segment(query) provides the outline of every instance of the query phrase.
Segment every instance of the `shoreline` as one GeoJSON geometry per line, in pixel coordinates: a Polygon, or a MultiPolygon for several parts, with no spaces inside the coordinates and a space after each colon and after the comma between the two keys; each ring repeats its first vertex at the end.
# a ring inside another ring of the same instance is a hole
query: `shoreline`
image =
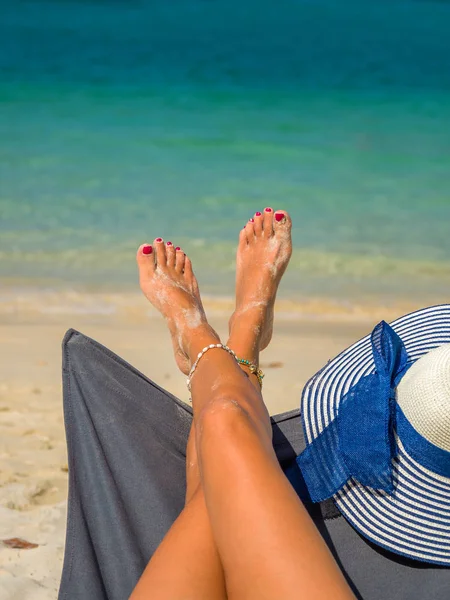
{"type": "MultiPolygon", "coordinates": [[[[90,321],[102,323],[110,319],[133,323],[139,322],[143,323],[158,317],[158,313],[147,302],[141,292],[44,288],[18,286],[5,288],[0,294],[0,325],[23,324],[57,323],[73,317],[77,318],[83,316],[90,321]]],[[[281,294],[276,302],[276,317],[279,322],[333,322],[346,323],[371,322],[383,320],[391,321],[403,315],[421,308],[447,302],[449,297],[443,293],[437,293],[427,299],[418,294],[413,298],[400,298],[396,300],[371,296],[350,299],[314,296],[294,297],[281,294]]],[[[209,318],[228,319],[234,309],[234,300],[232,296],[207,294],[202,294],[204,306],[209,318]]]]}

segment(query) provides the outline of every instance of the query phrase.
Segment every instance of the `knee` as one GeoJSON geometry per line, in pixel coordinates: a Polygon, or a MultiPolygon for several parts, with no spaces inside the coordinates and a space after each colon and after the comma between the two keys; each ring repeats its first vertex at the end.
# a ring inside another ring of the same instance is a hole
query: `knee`
{"type": "Polygon", "coordinates": [[[255,415],[251,405],[232,396],[218,396],[210,401],[196,417],[196,439],[197,449],[202,456],[204,451],[208,453],[214,448],[220,448],[229,456],[237,449],[238,453],[249,444],[261,444],[268,452],[273,452],[272,439],[272,429],[269,414],[255,415]]]}
{"type": "Polygon", "coordinates": [[[241,402],[232,396],[226,395],[224,396],[218,396],[210,400],[203,408],[197,417],[196,422],[197,433],[201,435],[210,433],[215,436],[220,437],[226,436],[233,433],[240,424],[245,424],[250,425],[251,419],[249,414],[241,402]]]}

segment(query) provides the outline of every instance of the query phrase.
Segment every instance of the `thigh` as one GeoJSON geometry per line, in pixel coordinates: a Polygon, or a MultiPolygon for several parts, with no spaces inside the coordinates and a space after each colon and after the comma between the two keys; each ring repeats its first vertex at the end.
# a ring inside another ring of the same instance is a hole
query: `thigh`
{"type": "Polygon", "coordinates": [[[302,598],[327,600],[331,597],[335,600],[353,598],[352,594],[326,545],[304,507],[280,467],[272,446],[260,437],[259,431],[244,412],[231,405],[231,410],[224,408],[204,413],[199,441],[202,481],[214,536],[226,575],[229,598],[256,600],[285,600],[302,598]]]}
{"type": "Polygon", "coordinates": [[[212,535],[202,490],[200,488],[186,506],[151,559],[130,599],[131,600],[226,600],[224,576],[222,567],[212,535]]]}

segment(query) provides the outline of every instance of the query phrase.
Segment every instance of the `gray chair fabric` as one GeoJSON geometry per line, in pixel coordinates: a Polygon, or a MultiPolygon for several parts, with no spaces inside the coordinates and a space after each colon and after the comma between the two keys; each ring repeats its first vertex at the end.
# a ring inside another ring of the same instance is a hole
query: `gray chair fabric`
{"type": "MultiPolygon", "coordinates": [[[[69,459],[69,493],[67,537],[59,600],[127,600],[151,556],[183,507],[185,490],[185,450],[193,414],[189,407],[161,388],[105,347],[76,331],[70,329],[63,340],[63,373],[64,411],[69,459]]],[[[450,596],[450,569],[409,560],[374,546],[352,529],[331,502],[322,506],[305,504],[358,598],[366,600],[384,599],[411,600],[420,599],[447,600],[450,596]]],[[[296,489],[304,496],[302,477],[295,465],[295,457],[305,446],[298,410],[273,417],[274,446],[281,464],[296,489]]]]}

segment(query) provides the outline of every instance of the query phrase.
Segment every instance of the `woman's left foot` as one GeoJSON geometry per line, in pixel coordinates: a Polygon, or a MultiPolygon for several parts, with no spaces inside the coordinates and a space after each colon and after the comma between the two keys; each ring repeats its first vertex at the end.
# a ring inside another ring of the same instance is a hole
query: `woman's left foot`
{"type": "MultiPolygon", "coordinates": [[[[230,340],[237,334],[240,346],[256,356],[270,343],[273,330],[274,304],[280,282],[289,262],[292,252],[291,229],[292,223],[289,214],[285,211],[274,211],[268,207],[262,212],[257,212],[240,233],[237,255],[236,282],[236,308],[230,320],[230,340]]],[[[235,351],[236,340],[232,339],[235,351]]]]}

